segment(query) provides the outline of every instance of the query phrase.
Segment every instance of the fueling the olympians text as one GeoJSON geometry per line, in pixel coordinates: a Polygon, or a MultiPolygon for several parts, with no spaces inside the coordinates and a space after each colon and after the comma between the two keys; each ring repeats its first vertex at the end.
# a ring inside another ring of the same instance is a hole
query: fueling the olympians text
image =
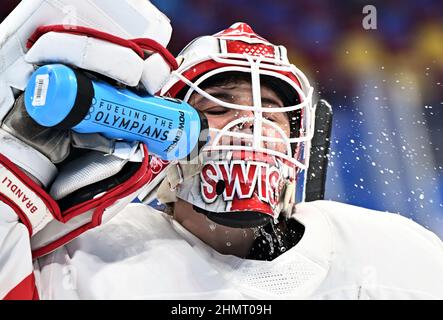
{"type": "Polygon", "coordinates": [[[167,141],[170,130],[173,129],[173,123],[171,119],[160,117],[145,111],[111,101],[101,98],[97,105],[92,107],[99,109],[95,112],[91,112],[88,114],[93,116],[93,122],[102,125],[131,133],[143,137],[163,141],[167,141]]]}

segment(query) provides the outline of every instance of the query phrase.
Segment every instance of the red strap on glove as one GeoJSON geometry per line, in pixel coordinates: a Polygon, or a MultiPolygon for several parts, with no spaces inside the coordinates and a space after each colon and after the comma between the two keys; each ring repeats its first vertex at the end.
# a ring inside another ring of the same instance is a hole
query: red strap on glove
{"type": "Polygon", "coordinates": [[[35,42],[44,34],[50,32],[55,32],[72,34],[89,36],[125,47],[130,48],[142,58],[145,58],[144,51],[145,50],[153,51],[153,53],[159,53],[167,63],[173,71],[179,68],[177,62],[173,56],[168,50],[155,40],[146,38],[127,39],[121,38],[111,34],[87,27],[66,25],[49,25],[38,27],[30,37],[26,45],[29,50],[35,42]]]}

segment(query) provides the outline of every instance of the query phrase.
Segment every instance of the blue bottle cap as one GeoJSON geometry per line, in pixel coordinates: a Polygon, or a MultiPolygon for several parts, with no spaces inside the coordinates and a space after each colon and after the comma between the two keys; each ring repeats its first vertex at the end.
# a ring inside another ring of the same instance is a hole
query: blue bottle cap
{"type": "Polygon", "coordinates": [[[71,128],[81,121],[86,115],[91,103],[94,93],[92,83],[93,82],[80,73],[64,65],[57,64],[43,66],[36,70],[31,77],[25,90],[25,103],[26,109],[30,116],[39,124],[46,127],[55,127],[61,129],[67,129],[71,128]]]}

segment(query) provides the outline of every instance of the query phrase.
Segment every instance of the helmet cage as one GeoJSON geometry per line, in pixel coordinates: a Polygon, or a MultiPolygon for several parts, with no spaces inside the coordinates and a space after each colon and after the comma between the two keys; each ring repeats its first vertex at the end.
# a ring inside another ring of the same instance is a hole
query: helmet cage
{"type": "MultiPolygon", "coordinates": [[[[196,39],[185,48],[179,56],[182,62],[179,68],[172,72],[170,80],[162,90],[162,94],[177,97],[178,93],[184,93],[183,100],[188,101],[193,93],[197,93],[207,99],[224,108],[252,112],[254,117],[242,117],[234,119],[219,129],[209,128],[214,137],[200,152],[209,156],[212,152],[233,154],[243,151],[247,153],[262,154],[268,155],[295,168],[294,176],[286,178],[297,181],[300,173],[303,177],[302,182],[305,186],[310,152],[310,142],[314,134],[315,108],[312,103],[313,90],[306,76],[296,67],[287,60],[286,49],[282,46],[274,46],[259,36],[253,37],[225,36],[221,33],[213,36],[207,36],[196,39]],[[201,86],[204,81],[216,75],[228,72],[238,72],[251,74],[252,100],[252,105],[241,105],[221,100],[204,91],[201,86]],[[276,78],[284,82],[298,99],[299,104],[287,105],[280,107],[263,107],[261,97],[261,79],[266,76],[276,78]],[[290,116],[296,112],[300,115],[299,132],[290,132],[289,137],[280,126],[264,117],[263,114],[286,113],[290,116]],[[233,129],[245,122],[253,123],[253,133],[237,132],[233,129]],[[251,145],[224,144],[231,138],[251,140],[251,145]],[[266,147],[268,142],[278,143],[284,145],[284,151],[276,150],[266,147]],[[263,135],[263,126],[274,129],[277,137],[263,135]],[[231,50],[241,46],[240,50],[231,50]]],[[[276,217],[274,212],[271,216],[276,217]]],[[[305,199],[303,194],[301,200],[305,199]]]]}
{"type": "MultiPolygon", "coordinates": [[[[285,51],[282,46],[271,46],[280,50],[273,50],[280,53],[278,58],[273,58],[257,55],[252,55],[245,53],[230,53],[223,49],[227,47],[226,43],[229,39],[216,39],[220,44],[221,52],[208,54],[187,62],[188,56],[183,55],[184,60],[180,68],[172,73],[172,84],[166,89],[165,93],[174,96],[187,85],[188,89],[185,94],[183,100],[188,101],[192,94],[196,92],[204,97],[225,108],[254,112],[254,118],[240,118],[230,122],[222,129],[209,129],[216,133],[215,139],[202,150],[242,150],[266,152],[283,158],[291,162],[301,170],[306,170],[309,158],[309,146],[301,147],[300,143],[307,144],[311,140],[314,132],[315,112],[312,103],[313,90],[304,74],[296,67],[285,60],[285,51]],[[252,92],[254,105],[247,106],[230,103],[212,96],[200,88],[200,84],[217,74],[233,71],[251,74],[252,92]],[[284,81],[298,95],[300,103],[295,105],[262,109],[260,89],[260,79],[261,75],[274,77],[284,81]],[[292,132],[289,138],[279,126],[263,117],[263,112],[270,113],[293,112],[299,109],[301,113],[300,132],[292,132]],[[252,146],[219,145],[222,136],[231,136],[245,138],[250,138],[253,142],[252,146]],[[233,127],[243,122],[252,120],[254,124],[254,135],[230,131],[233,127]],[[280,142],[286,144],[286,153],[275,151],[261,147],[265,141],[280,142]],[[264,137],[260,129],[264,124],[272,128],[279,133],[280,138],[264,137]],[[196,71],[202,75],[191,72],[198,69],[209,70],[206,72],[196,71]],[[294,144],[299,146],[294,149],[294,144]]],[[[187,47],[189,48],[199,41],[209,41],[208,36],[197,39],[187,47]]],[[[186,48],[182,51],[186,54],[186,48]]]]}

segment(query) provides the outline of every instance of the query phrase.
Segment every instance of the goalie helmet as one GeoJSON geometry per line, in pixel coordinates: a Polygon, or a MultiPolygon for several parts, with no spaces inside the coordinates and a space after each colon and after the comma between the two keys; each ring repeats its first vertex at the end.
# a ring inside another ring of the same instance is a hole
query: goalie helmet
{"type": "Polygon", "coordinates": [[[290,215],[296,198],[296,183],[304,183],[309,161],[310,143],[314,131],[315,109],[312,104],[313,89],[306,77],[298,68],[288,62],[286,47],[274,45],[255,33],[250,26],[244,23],[236,23],[229,28],[213,35],[200,37],[192,41],[178,56],[180,67],[172,75],[168,83],[163,87],[162,94],[187,101],[196,93],[212,103],[228,110],[235,110],[234,116],[221,126],[209,126],[210,141],[200,152],[198,165],[182,162],[177,164],[180,182],[168,185],[175,192],[177,197],[193,204],[195,210],[205,214],[215,222],[232,227],[254,227],[266,224],[271,219],[276,220],[281,213],[290,215]],[[238,104],[205,91],[209,83],[214,83],[214,79],[237,78],[246,79],[250,85],[252,99],[250,105],[238,104]],[[267,87],[276,93],[284,104],[279,106],[267,106],[261,96],[263,87],[267,87]],[[272,116],[286,116],[290,128],[283,128],[274,121],[272,116]],[[198,170],[187,171],[197,166],[198,170]]]}

